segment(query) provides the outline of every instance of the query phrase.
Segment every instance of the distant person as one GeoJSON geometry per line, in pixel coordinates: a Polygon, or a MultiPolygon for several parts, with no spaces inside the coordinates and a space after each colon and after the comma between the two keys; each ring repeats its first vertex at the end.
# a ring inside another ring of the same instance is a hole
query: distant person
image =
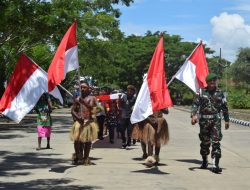
{"type": "Polygon", "coordinates": [[[134,86],[132,85],[128,85],[126,94],[123,95],[120,99],[119,104],[119,108],[121,112],[121,132],[122,144],[122,148],[126,148],[127,146],[131,146],[131,141],[132,125],[130,121],[130,118],[132,113],[133,107],[135,103],[136,99],[136,90],[134,86]],[[127,139],[125,134],[126,133],[127,130],[127,139]]]}
{"type": "MultiPolygon", "coordinates": [[[[106,102],[104,101],[98,101],[99,106],[100,106],[104,109],[98,109],[96,115],[97,122],[99,129],[98,134],[98,138],[99,140],[103,140],[104,139],[103,135],[104,129],[104,124],[106,116],[106,111],[107,113],[106,106],[106,102]]],[[[108,94],[107,90],[103,89],[102,89],[99,93],[100,96],[105,95],[107,95],[108,94]]]]}
{"type": "Polygon", "coordinates": [[[222,110],[225,122],[225,129],[229,129],[229,115],[228,111],[227,102],[223,92],[218,87],[218,78],[216,74],[212,73],[206,77],[207,87],[203,89],[201,89],[200,93],[195,98],[193,102],[191,113],[192,123],[193,125],[198,122],[198,118],[197,114],[199,113],[199,117],[200,133],[199,135],[201,143],[200,146],[200,153],[202,157],[202,162],[201,169],[206,169],[208,166],[208,161],[207,157],[210,153],[209,147],[212,143],[212,148],[211,155],[213,162],[212,171],[215,173],[219,173],[223,171],[219,166],[219,161],[221,157],[221,152],[220,141],[222,140],[221,123],[221,112],[222,110]]]}
{"type": "Polygon", "coordinates": [[[41,142],[43,137],[46,137],[47,139],[47,144],[46,149],[50,149],[50,140],[52,125],[52,119],[50,114],[52,111],[52,103],[48,93],[44,93],[39,100],[36,106],[35,105],[35,110],[37,114],[37,123],[38,141],[38,148],[37,146],[36,150],[41,150],[41,142]]]}
{"type": "Polygon", "coordinates": [[[118,127],[119,123],[119,111],[118,107],[117,102],[116,100],[111,100],[109,104],[110,105],[109,108],[110,108],[108,112],[107,111],[106,121],[109,132],[109,140],[111,144],[114,144],[114,132],[117,127],[118,127]]]}

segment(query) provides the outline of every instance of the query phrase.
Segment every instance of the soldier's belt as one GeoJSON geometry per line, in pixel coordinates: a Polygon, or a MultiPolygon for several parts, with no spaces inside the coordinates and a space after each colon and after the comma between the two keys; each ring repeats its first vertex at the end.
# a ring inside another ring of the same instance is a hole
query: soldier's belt
{"type": "Polygon", "coordinates": [[[214,114],[210,115],[200,115],[201,118],[207,119],[211,119],[218,118],[219,115],[217,114],[214,114]]]}

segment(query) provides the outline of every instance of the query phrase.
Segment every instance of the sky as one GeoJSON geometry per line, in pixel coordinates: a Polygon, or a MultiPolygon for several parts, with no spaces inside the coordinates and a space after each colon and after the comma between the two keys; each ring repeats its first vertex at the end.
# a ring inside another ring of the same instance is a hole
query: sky
{"type": "Polygon", "coordinates": [[[180,35],[183,39],[185,41],[197,42],[201,40],[211,48],[216,51],[213,55],[215,56],[219,56],[220,47],[222,57],[232,62],[236,60],[239,48],[250,47],[250,0],[134,0],[134,2],[130,7],[120,6],[119,8],[122,14],[120,18],[120,28],[127,36],[132,34],[139,35],[144,35],[149,30],[153,32],[160,31],[165,31],[171,35],[180,35]]]}

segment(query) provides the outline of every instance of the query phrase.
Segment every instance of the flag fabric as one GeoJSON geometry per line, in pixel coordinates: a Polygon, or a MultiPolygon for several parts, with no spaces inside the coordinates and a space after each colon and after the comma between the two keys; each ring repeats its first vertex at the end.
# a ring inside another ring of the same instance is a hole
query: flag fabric
{"type": "Polygon", "coordinates": [[[208,76],[208,69],[205,55],[202,43],[200,43],[195,49],[188,59],[187,59],[179,70],[174,77],[183,82],[184,83],[196,93],[198,93],[201,87],[202,88],[203,88],[207,86],[206,79],[205,81],[207,74],[208,76]]]}
{"type": "Polygon", "coordinates": [[[114,93],[116,94],[104,95],[100,95],[96,96],[97,100],[102,101],[116,100],[120,98],[118,97],[120,97],[125,94],[119,93],[114,93]]]}
{"type": "MultiPolygon", "coordinates": [[[[22,54],[8,83],[4,93],[0,101],[0,113],[8,117],[14,121],[18,123],[22,120],[25,115],[31,111],[38,101],[41,96],[44,92],[48,92],[48,84],[47,73],[43,71],[26,56],[27,55],[22,54]]],[[[57,87],[50,93],[55,97],[62,101],[62,97],[57,87]]]]}
{"type": "Polygon", "coordinates": [[[132,124],[137,123],[147,118],[148,116],[161,109],[173,106],[168,89],[166,82],[166,80],[164,68],[164,54],[163,37],[161,37],[153,56],[146,76],[144,79],[142,86],[138,94],[134,107],[132,114],[130,119],[132,124]]]}
{"type": "Polygon", "coordinates": [[[53,90],[56,86],[56,85],[60,84],[63,79],[65,79],[66,75],[68,72],[79,68],[78,55],[78,50],[76,36],[76,20],[75,20],[66,33],[63,38],[57,49],[52,61],[48,70],[48,84],[49,92],[53,90]]]}

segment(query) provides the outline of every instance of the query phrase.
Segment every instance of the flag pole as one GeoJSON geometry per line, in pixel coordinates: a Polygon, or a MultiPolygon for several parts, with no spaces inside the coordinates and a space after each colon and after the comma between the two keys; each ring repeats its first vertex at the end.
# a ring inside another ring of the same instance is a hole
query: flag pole
{"type": "Polygon", "coordinates": [[[80,74],[80,68],[77,69],[78,77],[78,82],[79,88],[79,92],[80,98],[82,96],[81,87],[80,74]]]}
{"type": "MultiPolygon", "coordinates": [[[[200,40],[200,42],[198,44],[188,57],[186,58],[184,64],[188,59],[189,61],[189,59],[200,45],[202,45],[202,40],[200,40]]],[[[176,73],[171,79],[168,83],[168,87],[170,85],[175,78],[176,74],[178,73],[180,69],[176,72],[176,73]]]]}
{"type": "Polygon", "coordinates": [[[202,45],[202,40],[200,40],[200,41],[193,51],[191,53],[186,59],[185,62],[189,59],[200,45],[202,45]]]}
{"type": "Polygon", "coordinates": [[[79,90],[79,96],[80,96],[79,100],[80,108],[80,113],[82,119],[83,117],[83,106],[80,102],[80,98],[82,98],[81,86],[80,75],[80,65],[77,70],[78,74],[78,78],[79,90]]]}
{"type": "MultiPolygon", "coordinates": [[[[48,73],[42,69],[34,60],[26,55],[29,60],[34,64],[37,66],[38,66],[39,69],[46,74],[48,73]]],[[[61,88],[72,97],[73,97],[72,93],[70,92],[65,88],[61,85],[60,84],[57,86],[61,86],[59,87],[61,88]]]]}
{"type": "MultiPolygon", "coordinates": [[[[82,97],[81,85],[80,76],[80,64],[77,69],[78,77],[79,91],[79,96],[80,96],[79,100],[80,108],[80,115],[82,119],[83,117],[83,106],[80,102],[80,98],[83,98],[82,97]]],[[[76,18],[74,18],[74,22],[76,22],[76,18]]],[[[76,30],[77,32],[77,27],[76,30]]]]}
{"type": "Polygon", "coordinates": [[[168,83],[167,85],[169,86],[175,78],[175,74],[168,83]]]}

